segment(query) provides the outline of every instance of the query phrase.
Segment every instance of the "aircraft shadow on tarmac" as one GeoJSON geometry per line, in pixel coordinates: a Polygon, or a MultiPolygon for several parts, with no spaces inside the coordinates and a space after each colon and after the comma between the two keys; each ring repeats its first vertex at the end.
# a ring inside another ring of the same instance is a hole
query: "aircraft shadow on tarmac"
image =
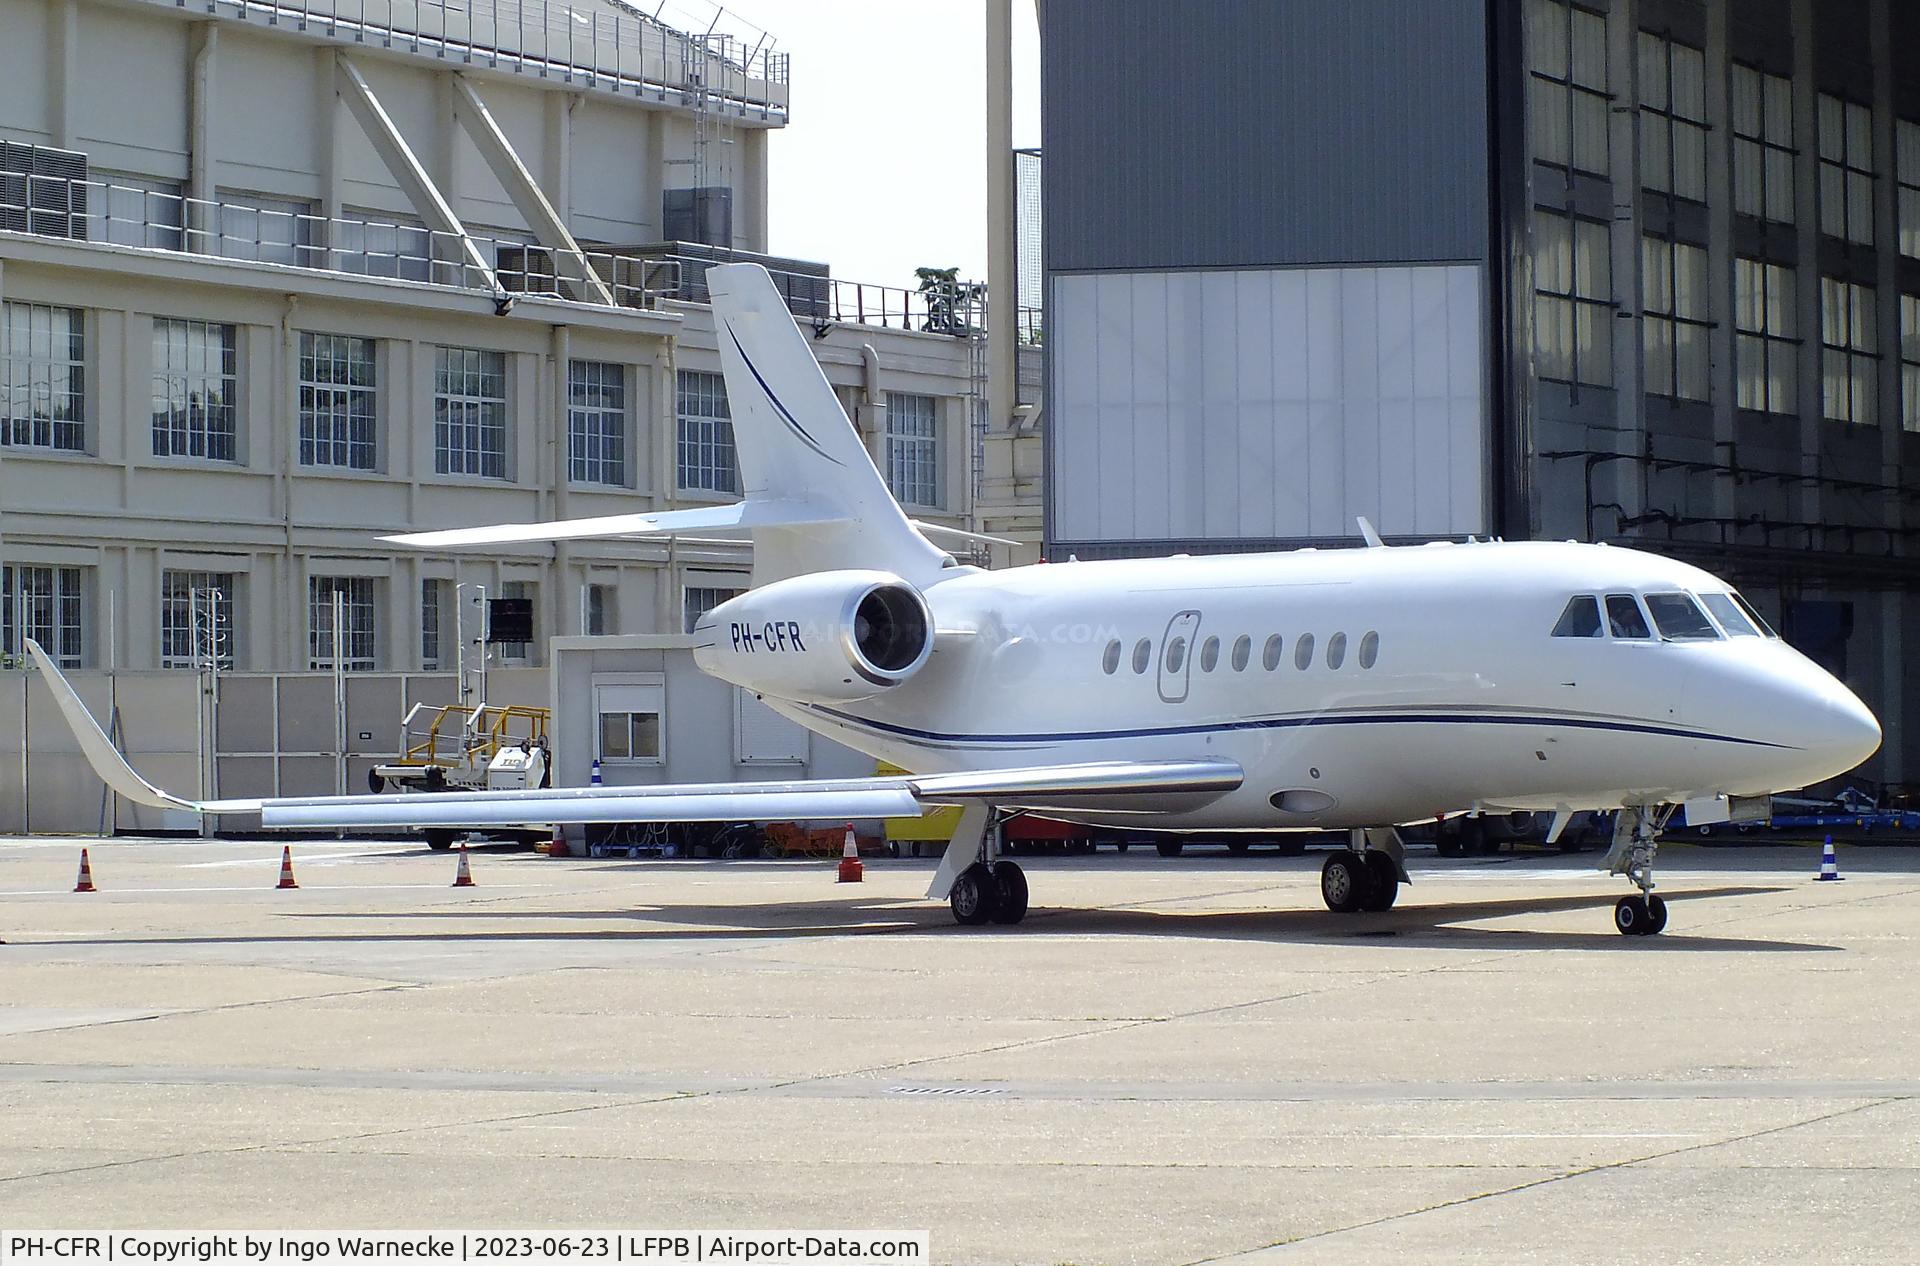
{"type": "MultiPolygon", "coordinates": [[[[1034,907],[1022,928],[965,929],[953,924],[944,907],[862,897],[735,905],[647,905],[617,910],[429,910],[406,912],[289,912],[288,918],[324,920],[417,920],[425,922],[591,921],[615,925],[643,921],[649,926],[529,931],[496,927],[426,932],[325,934],[320,936],[217,938],[224,941],[335,940],[356,942],[627,939],[656,941],[774,939],[909,933],[1018,936],[1027,931],[1102,936],[1156,936],[1310,944],[1357,942],[1387,948],[1582,949],[1620,951],[1837,951],[1840,947],[1818,943],[1690,934],[1675,929],[1655,938],[1621,938],[1603,918],[1592,932],[1458,926],[1486,919],[1575,910],[1609,911],[1617,894],[1603,894],[1452,902],[1430,906],[1411,904],[1383,914],[1341,915],[1322,910],[1284,909],[1197,911],[1034,907]]],[[[1778,886],[1727,886],[1667,892],[1676,925],[1708,911],[1713,898],[1776,894],[1792,890],[1778,886]]]]}

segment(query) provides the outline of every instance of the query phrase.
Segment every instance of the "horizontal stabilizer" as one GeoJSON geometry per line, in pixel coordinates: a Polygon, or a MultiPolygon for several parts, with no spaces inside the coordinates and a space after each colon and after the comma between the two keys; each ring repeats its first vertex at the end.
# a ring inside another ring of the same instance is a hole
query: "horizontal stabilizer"
{"type": "Polygon", "coordinates": [[[807,501],[759,499],[679,510],[533,523],[502,524],[386,536],[381,540],[410,547],[434,549],[601,538],[664,536],[704,532],[750,531],[755,528],[810,525],[843,522],[845,515],[807,501]]]}

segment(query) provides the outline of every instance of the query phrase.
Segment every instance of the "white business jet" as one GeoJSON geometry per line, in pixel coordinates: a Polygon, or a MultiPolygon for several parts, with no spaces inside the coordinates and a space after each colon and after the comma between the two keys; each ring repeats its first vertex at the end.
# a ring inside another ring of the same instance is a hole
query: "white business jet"
{"type": "Polygon", "coordinates": [[[1000,856],[998,823],[1024,809],[1098,825],[1210,832],[1348,831],[1350,845],[1324,860],[1321,894],[1332,911],[1387,910],[1407,876],[1397,825],[1475,811],[1552,811],[1554,839],[1577,809],[1618,809],[1605,867],[1638,887],[1615,907],[1621,933],[1658,933],[1667,917],[1652,876],[1657,835],[1678,805],[1693,825],[1746,813],[1751,799],[1844,773],[1877,750],[1881,727],[1853,692],[1779,639],[1748,602],[1706,571],[1631,549],[1569,543],[1479,543],[1386,547],[1362,520],[1367,549],[1038,565],[990,572],[958,564],[908,519],[891,496],[764,269],[741,263],[708,270],[745,497],[737,505],[388,537],[430,549],[746,529],[755,541],[754,586],[697,623],[696,662],[808,728],[915,773],[853,780],[189,802],[152,787],[126,764],[40,649],[31,650],[93,765],[119,795],[153,806],[260,814],[266,827],[483,827],[500,823],[873,818],[963,805],[959,829],[928,890],[964,924],[1018,923],[1029,901],[1022,870],[1000,856]]]}

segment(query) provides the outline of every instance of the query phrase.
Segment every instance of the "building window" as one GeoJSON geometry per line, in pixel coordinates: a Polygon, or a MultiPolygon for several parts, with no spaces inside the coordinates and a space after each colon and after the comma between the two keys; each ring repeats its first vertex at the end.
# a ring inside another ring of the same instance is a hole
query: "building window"
{"type": "Polygon", "coordinates": [[[1877,387],[1878,356],[1875,323],[1875,288],[1822,277],[1823,415],[1827,419],[1864,425],[1877,425],[1877,387]]]}
{"type": "Polygon", "coordinates": [[[1870,246],[1874,243],[1873,224],[1874,171],[1870,108],[1827,94],[1819,95],[1820,227],[1827,235],[1870,246]]]}
{"type": "Polygon", "coordinates": [[[1706,128],[1704,54],[1699,50],[1642,30],[1638,39],[1641,104],[1641,183],[1649,189],[1698,202],[1706,201],[1706,128]]]}
{"type": "Polygon", "coordinates": [[[1896,126],[1896,172],[1898,184],[1898,203],[1897,210],[1899,254],[1920,259],[1920,124],[1898,119],[1896,126]]]}
{"type": "Polygon", "coordinates": [[[1533,222],[1535,286],[1535,343],[1536,371],[1541,378],[1597,386],[1612,386],[1610,327],[1612,296],[1608,225],[1536,211],[1533,222]]]}
{"type": "Polygon", "coordinates": [[[739,486],[734,438],[724,380],[720,374],[681,369],[677,374],[678,461],[678,486],[683,490],[738,494],[739,486]]]}
{"type": "MultiPolygon", "coordinates": [[[[538,604],[537,599],[537,582],[518,580],[502,581],[500,595],[503,599],[524,601],[529,604],[534,623],[530,627],[537,641],[538,604]]],[[[503,662],[528,663],[532,661],[533,641],[519,642],[503,642],[495,643],[495,650],[503,662]]]]}
{"type": "Polygon", "coordinates": [[[698,622],[719,605],[743,594],[746,589],[709,586],[689,586],[683,588],[683,631],[691,634],[698,622]]]}
{"type": "Polygon", "coordinates": [[[1795,152],[1792,134],[1793,110],[1790,80],[1736,63],[1731,69],[1734,205],[1739,214],[1786,224],[1794,221],[1793,173],[1795,152]]]}
{"type": "Polygon", "coordinates": [[[1795,309],[1795,274],[1790,268],[1741,257],[1735,263],[1736,375],[1737,407],[1789,416],[1797,412],[1797,368],[1798,344],[1795,309]]]}
{"type": "Polygon", "coordinates": [[[217,211],[219,231],[218,254],[226,258],[305,266],[311,262],[312,227],[314,219],[310,202],[220,190],[217,211]]]}
{"type": "Polygon", "coordinates": [[[1920,296],[1902,294],[1900,298],[1901,332],[1902,423],[1905,430],[1920,432],[1920,296]]]}
{"type": "Polygon", "coordinates": [[[198,668],[209,656],[217,656],[219,667],[225,671],[234,668],[235,654],[232,614],[237,594],[235,574],[203,571],[168,570],[163,573],[160,628],[160,667],[168,669],[198,668]]]}
{"type": "Polygon", "coordinates": [[[85,354],[83,313],[76,309],[36,304],[7,302],[0,305],[0,388],[5,391],[0,403],[0,444],[77,451],[84,448],[85,399],[84,394],[85,354]]]}
{"type": "Polygon", "coordinates": [[[84,611],[82,599],[82,568],[71,567],[7,565],[0,568],[0,649],[7,663],[18,663],[25,653],[24,640],[34,639],[62,668],[82,667],[85,643],[84,611]]]}
{"type": "Polygon", "coordinates": [[[588,584],[585,591],[585,612],[583,632],[589,636],[607,636],[617,631],[617,600],[614,586],[607,584],[588,584]]]}
{"type": "Polygon", "coordinates": [[[438,474],[459,474],[506,479],[506,377],[504,352],[438,346],[436,350],[435,401],[435,469],[438,474]]]}
{"type": "Polygon", "coordinates": [[[1699,247],[1655,237],[1642,237],[1644,316],[1642,326],[1647,394],[1705,402],[1709,397],[1709,344],[1707,251],[1699,247]]]}
{"type": "Polygon", "coordinates": [[[432,279],[432,238],[424,223],[389,213],[346,208],[344,218],[329,221],[329,267],[341,272],[426,282],[432,279]]]}
{"type": "Polygon", "coordinates": [[[941,488],[938,434],[938,402],[933,396],[890,392],[887,397],[885,451],[888,485],[900,503],[935,508],[941,504],[941,488]]]}
{"type": "Polygon", "coordinates": [[[182,187],[179,183],[113,173],[99,173],[97,178],[105,183],[95,191],[101,202],[96,204],[96,217],[103,222],[103,240],[118,245],[179,251],[182,247],[183,215],[182,187]]]}
{"type": "Polygon", "coordinates": [[[299,339],[300,464],[370,470],[376,466],[376,414],[374,345],[371,339],[343,335],[302,332],[299,339]]]}
{"type": "Polygon", "coordinates": [[[1527,14],[1530,134],[1535,161],[1600,177],[1608,174],[1608,117],[1609,107],[1605,21],[1601,16],[1556,0],[1531,0],[1527,14]]]}
{"type": "Polygon", "coordinates": [[[153,323],[153,362],[152,445],[154,456],[188,457],[231,462],[237,460],[236,398],[237,394],[236,338],[235,325],[193,320],[156,318],[153,323]]]}
{"type": "Polygon", "coordinates": [[[442,668],[442,618],[447,582],[440,579],[423,579],[421,583],[421,641],[420,648],[422,670],[434,671],[442,668]]]}
{"type": "Polygon", "coordinates": [[[331,670],[334,660],[334,632],[333,597],[338,593],[342,600],[342,663],[345,671],[372,671],[376,666],[376,613],[374,593],[375,582],[373,578],[314,576],[309,578],[309,670],[331,670]]]}
{"type": "Polygon", "coordinates": [[[569,362],[569,477],[576,481],[619,486],[625,483],[625,438],[626,422],[624,370],[620,364],[576,360],[569,362]]]}

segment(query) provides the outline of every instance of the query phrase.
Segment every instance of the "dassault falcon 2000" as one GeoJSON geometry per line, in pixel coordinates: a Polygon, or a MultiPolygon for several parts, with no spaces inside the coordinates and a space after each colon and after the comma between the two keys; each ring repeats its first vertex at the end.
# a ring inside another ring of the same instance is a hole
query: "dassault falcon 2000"
{"type": "Polygon", "coordinates": [[[1576,809],[1618,809],[1605,866],[1637,887],[1615,907],[1620,932],[1659,932],[1667,916],[1653,879],[1657,835],[1679,805],[1692,825],[1741,815],[1750,799],[1839,775],[1875,752],[1882,734],[1874,716],[1844,685],[1781,641],[1738,593],[1706,571],[1631,549],[1569,543],[1479,543],[1386,547],[1363,521],[1368,549],[1059,564],[987,571],[956,564],[895,503],[764,269],[734,263],[707,272],[745,493],[737,505],[389,537],[433,549],[604,537],[748,531],[754,540],[754,586],[697,623],[696,662],[810,729],[915,773],[853,780],[191,802],[157,789],[130,768],[38,647],[32,653],[98,773],[123,797],[155,806],[259,814],[267,827],[483,826],[501,823],[872,818],[963,805],[959,829],[928,890],[964,924],[1018,923],[1029,901],[1022,870],[1000,856],[998,822],[1015,811],[1173,831],[1348,830],[1350,845],[1324,860],[1321,895],[1333,911],[1387,910],[1408,874],[1396,825],[1473,811],[1551,810],[1555,839],[1576,809]]]}

